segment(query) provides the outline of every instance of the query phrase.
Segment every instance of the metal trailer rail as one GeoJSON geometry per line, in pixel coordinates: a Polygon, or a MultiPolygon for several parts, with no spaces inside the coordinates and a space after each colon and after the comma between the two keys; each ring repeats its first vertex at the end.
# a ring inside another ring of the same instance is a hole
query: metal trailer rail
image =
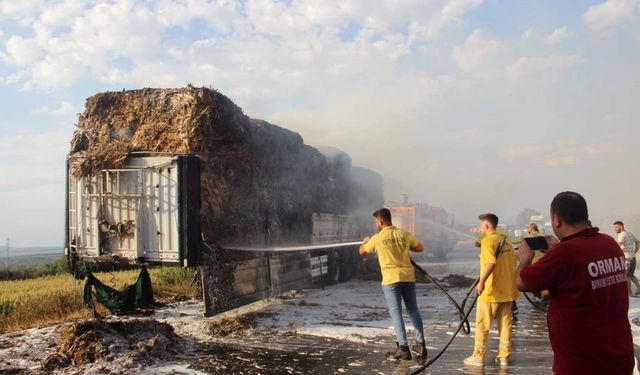
{"type": "Polygon", "coordinates": [[[361,261],[357,249],[362,241],[339,242],[339,239],[328,240],[327,243],[319,244],[284,246],[272,246],[220,245],[221,248],[233,253],[224,263],[212,263],[203,265],[201,274],[205,304],[205,315],[210,316],[264,299],[278,296],[288,291],[318,287],[346,282],[358,271],[361,261]]]}
{"type": "Polygon", "coordinates": [[[356,246],[362,244],[362,241],[354,241],[352,242],[347,242],[326,244],[310,245],[289,246],[269,247],[238,246],[230,245],[221,247],[230,250],[238,251],[261,252],[288,252],[307,251],[320,250],[340,248],[356,246]]]}
{"type": "Polygon", "coordinates": [[[359,256],[348,252],[358,248],[362,241],[351,241],[349,242],[342,242],[308,245],[276,246],[259,247],[255,246],[246,246],[230,245],[222,247],[228,250],[255,253],[261,253],[266,255],[269,264],[272,259],[283,257],[284,262],[288,254],[291,255],[309,253],[309,264],[312,284],[316,285],[335,284],[347,281],[357,272],[360,261],[359,256]]]}

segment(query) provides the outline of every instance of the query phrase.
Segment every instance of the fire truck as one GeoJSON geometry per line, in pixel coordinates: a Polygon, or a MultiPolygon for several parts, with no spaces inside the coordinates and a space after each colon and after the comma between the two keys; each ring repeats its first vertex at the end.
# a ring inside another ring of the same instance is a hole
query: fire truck
{"type": "Polygon", "coordinates": [[[402,202],[387,202],[384,206],[391,211],[393,223],[397,227],[410,232],[414,234],[419,241],[424,245],[425,251],[423,256],[437,258],[446,258],[447,253],[452,250],[455,244],[455,238],[451,235],[455,222],[455,216],[449,213],[444,209],[439,207],[435,207],[425,203],[410,203],[405,195],[402,202]]]}

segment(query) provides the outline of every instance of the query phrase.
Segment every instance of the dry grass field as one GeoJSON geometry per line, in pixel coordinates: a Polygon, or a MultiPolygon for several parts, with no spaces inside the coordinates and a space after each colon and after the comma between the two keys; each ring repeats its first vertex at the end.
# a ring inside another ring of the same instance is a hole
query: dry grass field
{"type": "MultiPolygon", "coordinates": [[[[11,281],[0,281],[0,333],[19,329],[39,327],[90,316],[92,312],[82,304],[82,295],[83,281],[74,279],[70,274],[62,274],[54,276],[48,276],[25,280],[11,281]]],[[[196,295],[197,291],[195,286],[189,286],[193,276],[193,270],[185,269],[178,267],[162,267],[149,270],[156,299],[165,299],[179,296],[192,297],[196,295]]],[[[95,273],[96,277],[105,284],[120,290],[126,286],[134,283],[140,270],[130,270],[107,273],[95,273]]],[[[102,313],[106,311],[99,308],[98,312],[102,313]]]]}

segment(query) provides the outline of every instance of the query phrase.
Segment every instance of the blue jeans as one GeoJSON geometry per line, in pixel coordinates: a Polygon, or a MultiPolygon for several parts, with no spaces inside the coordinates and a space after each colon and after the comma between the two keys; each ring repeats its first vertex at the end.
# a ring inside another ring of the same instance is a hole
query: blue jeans
{"type": "Polygon", "coordinates": [[[415,337],[417,342],[424,342],[424,336],[423,323],[418,308],[416,298],[416,290],[415,283],[411,282],[401,282],[382,286],[382,287],[394,328],[398,344],[401,346],[408,345],[405,327],[402,315],[402,307],[401,300],[403,300],[408,313],[415,330],[415,337]]]}

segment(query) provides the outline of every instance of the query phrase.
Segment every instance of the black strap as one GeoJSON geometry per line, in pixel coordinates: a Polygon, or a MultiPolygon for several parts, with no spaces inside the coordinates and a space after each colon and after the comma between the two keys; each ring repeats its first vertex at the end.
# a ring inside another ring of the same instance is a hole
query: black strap
{"type": "Polygon", "coordinates": [[[496,251],[495,256],[497,258],[499,254],[500,254],[505,243],[507,238],[507,237],[506,233],[502,238],[498,247],[496,251]]]}

